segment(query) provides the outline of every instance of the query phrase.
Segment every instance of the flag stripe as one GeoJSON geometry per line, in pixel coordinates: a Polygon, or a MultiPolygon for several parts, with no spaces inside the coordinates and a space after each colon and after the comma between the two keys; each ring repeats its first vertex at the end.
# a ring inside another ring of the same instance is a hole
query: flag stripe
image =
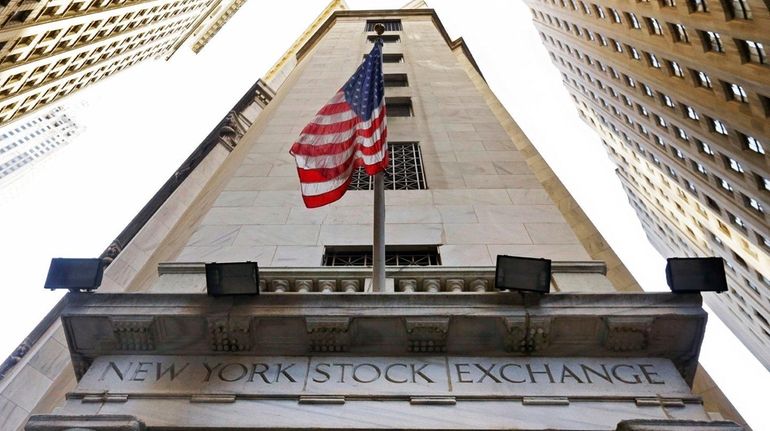
{"type": "Polygon", "coordinates": [[[387,121],[384,96],[384,81],[382,71],[382,44],[379,40],[358,69],[348,81],[314,117],[304,128],[290,150],[295,159],[304,203],[309,208],[325,205],[341,198],[352,180],[353,170],[361,165],[370,176],[386,169],[388,162],[387,139],[387,121]]]}

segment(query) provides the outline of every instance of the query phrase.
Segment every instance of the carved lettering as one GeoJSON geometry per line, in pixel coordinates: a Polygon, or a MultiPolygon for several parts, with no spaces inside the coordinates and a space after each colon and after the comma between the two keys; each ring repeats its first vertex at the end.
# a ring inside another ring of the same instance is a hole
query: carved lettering
{"type": "Polygon", "coordinates": [[[459,363],[455,365],[458,377],[458,382],[461,383],[473,383],[472,379],[465,380],[463,377],[464,375],[468,375],[470,374],[470,370],[466,369],[471,366],[469,365],[471,364],[463,363],[459,363]],[[463,367],[462,371],[461,367],[463,367]]]}
{"type": "Polygon", "coordinates": [[[584,383],[572,370],[565,365],[562,368],[562,372],[561,376],[560,383],[565,383],[565,378],[570,378],[574,379],[578,383],[584,383]]]}
{"type": "Polygon", "coordinates": [[[158,381],[164,376],[169,373],[171,382],[189,366],[189,362],[185,363],[177,373],[175,370],[175,363],[172,362],[170,365],[163,370],[161,362],[157,362],[156,381],[158,381]]]}
{"type": "Polygon", "coordinates": [[[496,364],[492,363],[489,369],[484,368],[481,364],[475,363],[477,364],[474,364],[478,369],[482,371],[483,375],[481,376],[477,382],[478,383],[482,383],[486,377],[490,377],[496,383],[501,383],[501,381],[495,377],[492,373],[496,365],[496,364]]]}
{"type": "Polygon", "coordinates": [[[435,382],[422,372],[429,364],[423,364],[418,368],[415,367],[415,364],[411,364],[412,374],[412,382],[415,383],[417,382],[417,375],[421,376],[427,383],[433,383],[435,382]]]}
{"type": "Polygon", "coordinates": [[[264,383],[271,384],[265,374],[269,368],[267,364],[261,363],[253,363],[252,366],[250,376],[247,382],[253,382],[256,375],[259,375],[264,382],[264,383]]]}
{"type": "Polygon", "coordinates": [[[400,384],[408,382],[408,378],[404,377],[404,378],[398,380],[391,376],[390,373],[391,369],[395,368],[396,367],[402,367],[406,370],[407,367],[406,364],[400,363],[395,363],[387,366],[385,370],[385,379],[390,382],[392,383],[396,383],[400,384]]]}
{"type": "Polygon", "coordinates": [[[288,371],[291,367],[295,365],[294,363],[289,364],[287,367],[283,368],[283,364],[282,363],[278,363],[278,370],[277,370],[275,382],[279,382],[281,375],[285,376],[288,380],[292,382],[296,382],[296,381],[288,372],[288,371]]]}
{"type": "Polygon", "coordinates": [[[334,363],[333,366],[337,366],[340,367],[341,371],[340,378],[337,383],[345,383],[345,367],[353,367],[353,364],[347,363],[334,363]]]}
{"type": "Polygon", "coordinates": [[[207,371],[207,374],[205,380],[204,378],[204,382],[209,382],[212,375],[214,371],[222,365],[221,363],[217,364],[213,368],[208,365],[208,363],[204,362],[203,364],[207,371]]]}
{"type": "Polygon", "coordinates": [[[108,372],[112,369],[121,381],[123,381],[125,376],[130,370],[134,362],[129,362],[127,367],[126,367],[125,371],[121,371],[117,364],[116,365],[114,361],[110,361],[107,367],[106,367],[99,380],[102,381],[104,380],[108,372]]]}
{"type": "Polygon", "coordinates": [[[618,374],[618,370],[622,368],[629,368],[632,370],[635,368],[631,365],[625,364],[620,364],[612,367],[611,370],[613,376],[618,380],[624,383],[629,384],[636,384],[641,383],[641,377],[637,374],[633,373],[629,376],[634,380],[627,380],[622,377],[618,374]]]}
{"type": "Polygon", "coordinates": [[[601,378],[610,383],[612,383],[612,379],[608,370],[605,364],[600,364],[603,371],[603,374],[584,364],[581,364],[581,368],[585,377],[586,381],[589,383],[593,383],[589,373],[593,374],[601,378]]]}
{"type": "Polygon", "coordinates": [[[521,370],[522,369],[521,365],[517,364],[509,363],[500,367],[500,374],[501,378],[509,382],[514,383],[525,383],[526,379],[519,380],[515,380],[510,377],[506,375],[506,369],[509,367],[516,367],[520,369],[521,370]]]}
{"type": "Polygon", "coordinates": [[[149,368],[143,368],[146,366],[151,366],[153,362],[138,362],[137,366],[134,371],[133,375],[131,379],[133,381],[144,381],[148,372],[149,372],[149,368]]]}
{"type": "Polygon", "coordinates": [[[535,374],[545,374],[548,376],[550,383],[555,383],[554,379],[549,366],[547,363],[543,364],[544,370],[542,371],[537,371],[533,370],[531,364],[526,364],[526,368],[529,374],[531,383],[537,383],[535,376],[535,374]]]}
{"type": "Polygon", "coordinates": [[[665,384],[664,380],[653,380],[653,376],[659,376],[659,373],[650,371],[646,368],[651,368],[654,366],[651,364],[639,364],[639,367],[649,384],[665,384]]]}
{"type": "Polygon", "coordinates": [[[211,357],[173,357],[132,355],[123,358],[111,357],[97,358],[81,382],[85,391],[95,392],[107,390],[129,394],[140,391],[152,394],[156,387],[165,387],[174,391],[192,390],[204,393],[214,390],[230,392],[241,391],[245,394],[287,396],[295,394],[392,395],[416,395],[479,396],[490,395],[523,396],[529,394],[552,394],[556,384],[568,396],[620,395],[625,396],[655,396],[660,393],[690,395],[690,390],[670,361],[658,358],[620,359],[511,357],[355,357],[351,356],[285,357],[251,357],[234,355],[211,357]],[[152,382],[163,382],[157,386],[152,382]]]}
{"type": "Polygon", "coordinates": [[[357,365],[353,368],[353,378],[356,382],[363,383],[370,383],[380,378],[381,374],[380,368],[372,364],[366,363],[361,364],[357,365]],[[360,376],[362,375],[366,375],[366,372],[363,371],[359,372],[359,370],[363,368],[367,367],[372,370],[370,378],[366,379],[360,376]]]}
{"type": "Polygon", "coordinates": [[[248,373],[248,368],[244,364],[238,363],[228,363],[219,370],[218,376],[222,381],[229,382],[233,382],[238,381],[244,378],[248,373]],[[228,370],[235,370],[235,374],[228,376],[228,370]]]}
{"type": "Polygon", "coordinates": [[[324,377],[323,379],[319,379],[315,377],[313,379],[314,382],[319,383],[324,383],[328,381],[331,377],[331,376],[328,371],[324,370],[321,369],[322,366],[326,368],[330,368],[330,364],[326,363],[320,363],[316,365],[315,369],[316,373],[323,375],[324,377]]]}

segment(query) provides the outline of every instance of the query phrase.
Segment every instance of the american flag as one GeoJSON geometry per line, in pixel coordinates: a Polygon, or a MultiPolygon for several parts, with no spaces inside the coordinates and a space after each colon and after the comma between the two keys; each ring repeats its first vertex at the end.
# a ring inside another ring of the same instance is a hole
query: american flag
{"type": "Polygon", "coordinates": [[[386,113],[384,98],[384,80],[382,70],[382,41],[378,39],[364,61],[349,80],[324,107],[319,110],[315,117],[303,130],[290,151],[296,161],[304,204],[310,209],[334,202],[343,196],[352,178],[353,170],[361,165],[370,176],[385,170],[388,164],[386,113]]]}

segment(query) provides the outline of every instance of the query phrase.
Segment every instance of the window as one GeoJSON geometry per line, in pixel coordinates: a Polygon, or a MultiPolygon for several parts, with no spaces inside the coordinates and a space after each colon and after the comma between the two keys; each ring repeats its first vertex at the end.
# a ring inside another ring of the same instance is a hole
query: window
{"type": "MultiPolygon", "coordinates": [[[[437,246],[386,246],[385,255],[385,262],[386,266],[436,266],[441,264],[437,246]]],[[[373,259],[371,246],[327,246],[325,250],[322,261],[322,266],[372,266],[373,259]]]]}
{"type": "Polygon", "coordinates": [[[704,175],[708,175],[708,170],[707,172],[706,167],[697,162],[693,161],[695,162],[691,162],[695,165],[695,170],[696,170],[702,174],[704,175]]]}
{"type": "Polygon", "coordinates": [[[613,21],[616,23],[621,23],[622,21],[620,15],[616,10],[612,8],[608,8],[612,16],[613,21]]]}
{"type": "Polygon", "coordinates": [[[662,28],[659,21],[657,19],[653,18],[648,18],[646,19],[650,33],[650,34],[657,35],[662,35],[663,33],[662,28]]]}
{"type": "Polygon", "coordinates": [[[642,84],[642,87],[645,94],[650,97],[654,97],[654,94],[651,88],[646,84],[642,84]]]}
{"type": "Polygon", "coordinates": [[[768,191],[770,191],[770,179],[757,175],[757,180],[759,188],[768,191]]]}
{"type": "Polygon", "coordinates": [[[713,86],[710,77],[705,73],[701,71],[697,71],[696,76],[696,81],[700,87],[709,88],[710,90],[713,86]]]}
{"type": "Polygon", "coordinates": [[[668,64],[671,72],[674,76],[678,77],[682,77],[684,76],[684,72],[680,65],[675,61],[668,61],[668,64]]]}
{"type": "Polygon", "coordinates": [[[714,177],[715,179],[718,184],[726,191],[731,193],[733,192],[733,188],[730,183],[729,183],[725,180],[719,177],[715,176],[714,177]]]}
{"type": "Polygon", "coordinates": [[[594,4],[593,7],[597,14],[601,19],[605,19],[606,17],[606,16],[602,7],[599,6],[594,4]]]}
{"type": "Polygon", "coordinates": [[[686,112],[688,117],[693,120],[699,120],[699,116],[697,112],[692,107],[688,106],[686,108],[686,112]]]}
{"type": "Polygon", "coordinates": [[[730,12],[733,18],[738,19],[751,19],[751,11],[746,0],[733,0],[729,2],[730,8],[729,6],[730,12]]]}
{"type": "Polygon", "coordinates": [[[689,43],[689,36],[685,26],[681,24],[671,24],[672,32],[674,36],[674,41],[682,43],[689,43]]]}
{"type": "Polygon", "coordinates": [[[764,211],[763,207],[759,201],[752,197],[747,196],[743,194],[744,203],[746,206],[751,208],[760,213],[764,213],[764,211]]]}
{"type": "MultiPolygon", "coordinates": [[[[390,162],[385,174],[385,190],[422,190],[428,188],[425,179],[420,148],[418,142],[388,142],[389,150],[390,162]]],[[[373,177],[366,174],[360,167],[354,174],[348,190],[373,190],[373,177]]]]}
{"type": "Polygon", "coordinates": [[[753,137],[748,135],[740,134],[741,139],[745,147],[750,150],[756,153],[763,155],[765,154],[765,150],[763,146],[760,141],[753,137]]]}
{"type": "Polygon", "coordinates": [[[685,160],[685,156],[684,155],[678,148],[673,148],[672,146],[672,151],[677,158],[681,160],[685,160]]]}
{"type": "Polygon", "coordinates": [[[659,0],[660,2],[661,7],[676,7],[676,1],[674,0],[659,0]]]}
{"type": "Polygon", "coordinates": [[[697,195],[697,191],[696,187],[693,183],[688,180],[685,179],[685,184],[690,191],[692,193],[696,195],[697,195]]]}
{"type": "Polygon", "coordinates": [[[378,38],[382,38],[384,44],[400,43],[400,36],[396,35],[389,35],[385,34],[381,36],[373,35],[367,36],[367,40],[371,43],[374,43],[378,38]]]}
{"type": "Polygon", "coordinates": [[[617,40],[613,40],[614,44],[614,47],[617,52],[622,53],[623,51],[622,45],[617,40]]]}
{"type": "Polygon", "coordinates": [[[389,117],[409,117],[413,116],[413,112],[411,99],[408,97],[395,97],[393,98],[386,98],[386,112],[389,117]]]}
{"type": "Polygon", "coordinates": [[[760,64],[767,64],[767,58],[763,43],[761,43],[747,40],[742,42],[744,48],[745,54],[745,60],[749,62],[760,64]]]}
{"type": "Polygon", "coordinates": [[[636,48],[629,46],[629,49],[631,57],[636,60],[640,60],[641,58],[639,53],[636,49],[636,48]]]}
{"type": "Polygon", "coordinates": [[[733,100],[744,103],[747,103],[748,99],[747,95],[743,87],[737,84],[731,83],[725,83],[728,88],[728,96],[733,100]]]}
{"type": "Polygon", "coordinates": [[[718,52],[720,53],[724,51],[720,35],[718,33],[711,31],[705,31],[701,33],[703,39],[704,47],[707,51],[718,52]]]}
{"type": "Polygon", "coordinates": [[[677,180],[678,176],[675,170],[668,166],[666,166],[666,169],[669,175],[670,176],[675,180],[677,180]]]}
{"type": "Polygon", "coordinates": [[[386,73],[384,76],[384,87],[408,87],[408,82],[407,75],[404,73],[398,73],[390,74],[386,73]]]}
{"type": "Polygon", "coordinates": [[[744,170],[740,163],[734,159],[725,156],[725,164],[732,170],[736,172],[741,174],[744,173],[744,170]]]}
{"type": "Polygon", "coordinates": [[[727,136],[728,132],[726,126],[722,121],[716,119],[712,119],[711,124],[713,131],[719,134],[727,136]]]}
{"type": "Polygon", "coordinates": [[[663,94],[662,96],[664,104],[669,107],[671,108],[675,108],[677,106],[676,105],[672,99],[667,95],[663,94]]]}
{"type": "Polygon", "coordinates": [[[700,145],[700,150],[704,153],[710,156],[714,156],[715,154],[711,147],[707,143],[702,141],[698,141],[700,145]]]}
{"type": "Polygon", "coordinates": [[[371,31],[375,31],[375,25],[379,23],[384,25],[386,31],[402,31],[402,25],[401,20],[366,20],[366,30],[367,32],[371,31]]]}
{"type": "Polygon", "coordinates": [[[404,59],[403,54],[383,54],[383,63],[403,63],[404,59]]]}
{"type": "Polygon", "coordinates": [[[648,60],[650,65],[655,68],[659,69],[661,68],[661,64],[655,55],[651,53],[647,53],[648,60]]]}
{"type": "Polygon", "coordinates": [[[660,127],[665,128],[667,127],[667,124],[665,120],[661,117],[657,115],[655,115],[655,118],[657,123],[660,127]]]}
{"type": "Polygon", "coordinates": [[[633,88],[637,87],[636,86],[635,80],[629,76],[627,74],[625,77],[627,85],[633,88]]]}
{"type": "Polygon", "coordinates": [[[745,231],[746,230],[746,226],[742,219],[728,212],[728,217],[729,219],[732,223],[740,228],[745,231]]]}
{"type": "Polygon", "coordinates": [[[688,6],[691,12],[708,12],[708,8],[705,0],[688,0],[688,6]]]}
{"type": "Polygon", "coordinates": [[[635,29],[641,29],[641,26],[635,14],[630,12],[629,11],[626,15],[631,27],[635,29]]]}

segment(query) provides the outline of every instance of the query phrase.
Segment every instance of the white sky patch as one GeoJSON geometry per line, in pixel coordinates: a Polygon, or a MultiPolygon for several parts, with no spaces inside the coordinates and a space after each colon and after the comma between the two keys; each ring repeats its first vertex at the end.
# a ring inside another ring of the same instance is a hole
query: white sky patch
{"type": "MultiPolygon", "coordinates": [[[[169,62],[157,60],[135,66],[73,95],[65,103],[89,102],[80,117],[87,129],[77,140],[50,156],[49,160],[27,173],[17,185],[0,189],[0,267],[4,276],[2,283],[0,357],[9,354],[37,324],[61,295],[42,289],[51,257],[95,257],[101,253],[245,92],[277,60],[326,5],[327,1],[264,2],[249,0],[197,56],[184,46],[169,62]]],[[[648,242],[595,132],[582,122],[531,21],[530,11],[521,0],[503,0],[478,2],[430,0],[428,5],[435,8],[452,38],[462,36],[472,52],[489,85],[642,286],[649,291],[666,291],[664,261],[648,242]]],[[[755,430],[770,429],[770,411],[759,389],[770,387],[770,374],[712,314],[700,360],[755,430]]],[[[397,8],[407,1],[348,1],[352,9],[397,8]]],[[[329,98],[338,90],[329,88],[329,98]]]]}

